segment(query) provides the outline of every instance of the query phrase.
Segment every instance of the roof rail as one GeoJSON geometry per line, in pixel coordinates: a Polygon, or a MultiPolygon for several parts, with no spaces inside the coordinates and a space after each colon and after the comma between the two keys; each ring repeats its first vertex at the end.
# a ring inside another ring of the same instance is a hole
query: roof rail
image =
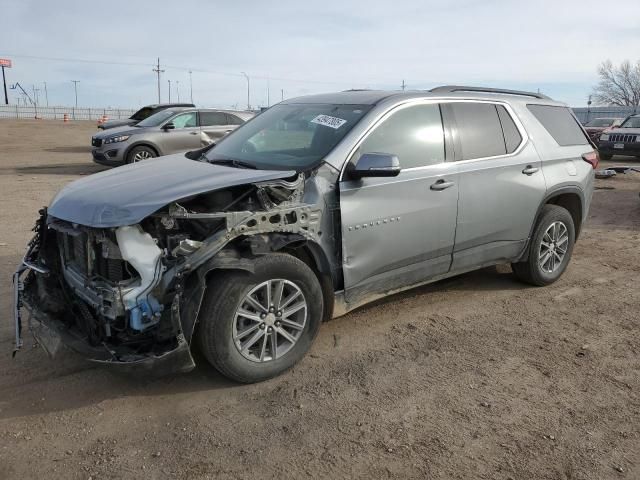
{"type": "Polygon", "coordinates": [[[532,92],[503,89],[480,87],[458,86],[451,85],[449,86],[442,86],[431,89],[429,92],[436,93],[470,92],[489,93],[494,93],[515,95],[531,97],[540,99],[551,100],[549,97],[543,94],[532,92]]]}

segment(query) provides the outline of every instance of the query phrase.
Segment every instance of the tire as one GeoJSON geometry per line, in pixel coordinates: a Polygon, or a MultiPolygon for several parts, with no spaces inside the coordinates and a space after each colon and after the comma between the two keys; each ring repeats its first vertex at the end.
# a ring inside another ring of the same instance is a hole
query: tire
{"type": "Polygon", "coordinates": [[[321,286],[315,274],[304,262],[290,255],[275,253],[260,257],[256,260],[254,273],[239,270],[224,271],[210,278],[204,302],[199,316],[200,320],[197,335],[200,348],[207,360],[223,375],[238,382],[251,383],[262,381],[278,375],[295,365],[309,350],[317,334],[323,315],[323,298],[321,286]],[[278,316],[279,311],[265,313],[267,287],[264,282],[270,282],[271,298],[275,306],[278,288],[282,284],[282,316],[278,316]],[[301,302],[306,305],[286,318],[285,313],[299,307],[301,302]],[[248,294],[262,306],[262,310],[247,300],[248,294]],[[292,342],[282,334],[282,330],[297,341],[292,342]],[[252,319],[241,314],[240,310],[257,318],[252,319]],[[283,322],[295,323],[298,327],[292,328],[283,322]],[[296,288],[299,293],[292,301],[296,288]],[[274,356],[274,333],[276,343],[274,356]],[[234,335],[239,335],[239,340],[234,339],[234,335]],[[251,339],[256,341],[250,345],[251,339]]]}
{"type": "Polygon", "coordinates": [[[613,155],[611,154],[598,153],[601,160],[611,160],[613,155]]]}
{"type": "Polygon", "coordinates": [[[565,270],[570,260],[575,242],[575,228],[572,216],[565,208],[550,204],[544,206],[534,231],[526,261],[512,264],[513,271],[517,278],[527,283],[538,286],[548,285],[558,280],[565,270]],[[548,241],[554,236],[553,232],[558,232],[558,239],[554,241],[548,241]],[[566,237],[566,247],[562,253],[563,238],[566,237]],[[546,264],[540,265],[544,258],[550,258],[546,264]],[[552,232],[550,230],[554,224],[558,230],[552,232]],[[553,249],[543,246],[543,238],[546,245],[551,245],[553,249]],[[561,235],[563,231],[561,224],[566,230],[565,235],[561,235]],[[551,256],[546,255],[551,250],[551,256]],[[558,259],[561,254],[563,259],[558,259]]]}
{"type": "Polygon", "coordinates": [[[152,148],[145,146],[136,146],[129,151],[126,158],[126,163],[129,164],[148,159],[153,158],[158,156],[156,152],[152,148]]]}

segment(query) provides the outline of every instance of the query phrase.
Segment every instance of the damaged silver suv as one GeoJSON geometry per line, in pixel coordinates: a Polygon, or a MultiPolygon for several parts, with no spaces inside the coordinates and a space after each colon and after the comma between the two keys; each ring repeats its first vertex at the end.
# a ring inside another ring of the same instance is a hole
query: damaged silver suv
{"type": "Polygon", "coordinates": [[[103,364],[165,372],[193,369],[192,347],[197,344],[208,361],[224,375],[241,382],[255,382],[278,375],[298,362],[310,348],[322,320],[337,316],[373,300],[398,291],[493,264],[511,263],[516,277],[535,285],[549,285],[565,271],[590,204],[598,156],[583,129],[566,106],[539,94],[465,87],[440,87],[428,92],[353,91],[304,97],[282,102],[250,120],[196,160],[176,155],[100,173],[68,184],[42,212],[23,262],[15,275],[16,348],[21,347],[22,311],[29,311],[28,327],[40,344],[53,355],[62,343],[103,364]]]}

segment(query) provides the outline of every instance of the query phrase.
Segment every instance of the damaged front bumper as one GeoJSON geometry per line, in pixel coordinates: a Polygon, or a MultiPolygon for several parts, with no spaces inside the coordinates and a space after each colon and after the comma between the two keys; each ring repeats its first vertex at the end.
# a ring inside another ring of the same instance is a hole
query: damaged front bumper
{"type": "Polygon", "coordinates": [[[132,372],[152,372],[157,375],[190,371],[196,366],[191,354],[189,345],[183,334],[176,337],[177,345],[174,349],[159,353],[136,354],[135,352],[118,352],[104,344],[100,346],[93,346],[78,332],[68,327],[65,323],[39,308],[36,301],[30,297],[23,281],[23,276],[41,274],[23,263],[14,276],[14,300],[15,344],[14,355],[23,345],[22,331],[24,324],[22,316],[23,311],[28,314],[27,325],[37,344],[42,347],[51,358],[56,357],[62,348],[66,347],[85,357],[89,361],[132,372]]]}
{"type": "MultiPolygon", "coordinates": [[[[14,355],[23,347],[23,329],[25,325],[23,313],[26,313],[26,326],[33,336],[37,345],[41,346],[51,358],[55,357],[64,346],[80,354],[90,361],[132,372],[152,372],[156,375],[190,371],[196,366],[191,354],[189,343],[182,332],[177,335],[173,347],[158,351],[140,353],[133,349],[110,346],[104,342],[100,345],[92,345],[80,330],[70,327],[74,322],[65,322],[66,318],[53,315],[40,307],[37,292],[37,276],[48,277],[51,273],[49,267],[38,263],[37,258],[46,221],[46,213],[41,216],[34,229],[35,235],[29,243],[27,252],[13,276],[13,306],[15,333],[15,342],[14,355]]],[[[179,301],[176,300],[168,312],[174,324],[181,325],[179,301]]]]}

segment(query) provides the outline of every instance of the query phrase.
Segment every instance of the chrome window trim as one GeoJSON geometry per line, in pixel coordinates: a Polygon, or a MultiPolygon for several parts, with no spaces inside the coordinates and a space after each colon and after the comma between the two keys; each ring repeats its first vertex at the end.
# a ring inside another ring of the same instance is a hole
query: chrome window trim
{"type": "MultiPolygon", "coordinates": [[[[452,97],[439,97],[437,98],[430,97],[426,98],[409,99],[393,105],[379,115],[366,131],[362,133],[349,152],[342,166],[339,177],[339,181],[343,180],[344,174],[347,166],[350,163],[355,152],[371,133],[375,129],[397,111],[417,105],[421,105],[451,103],[486,103],[504,106],[507,112],[514,122],[521,137],[521,141],[517,148],[511,153],[501,155],[486,157],[482,157],[458,161],[446,159],[446,146],[445,149],[445,161],[441,164],[464,164],[481,161],[513,157],[517,155],[523,150],[529,139],[528,134],[522,122],[510,104],[506,101],[498,100],[452,97]]],[[[407,168],[400,171],[415,171],[431,167],[435,165],[426,165],[424,166],[407,168]]],[[[444,119],[442,119],[444,132],[444,119]]]]}

